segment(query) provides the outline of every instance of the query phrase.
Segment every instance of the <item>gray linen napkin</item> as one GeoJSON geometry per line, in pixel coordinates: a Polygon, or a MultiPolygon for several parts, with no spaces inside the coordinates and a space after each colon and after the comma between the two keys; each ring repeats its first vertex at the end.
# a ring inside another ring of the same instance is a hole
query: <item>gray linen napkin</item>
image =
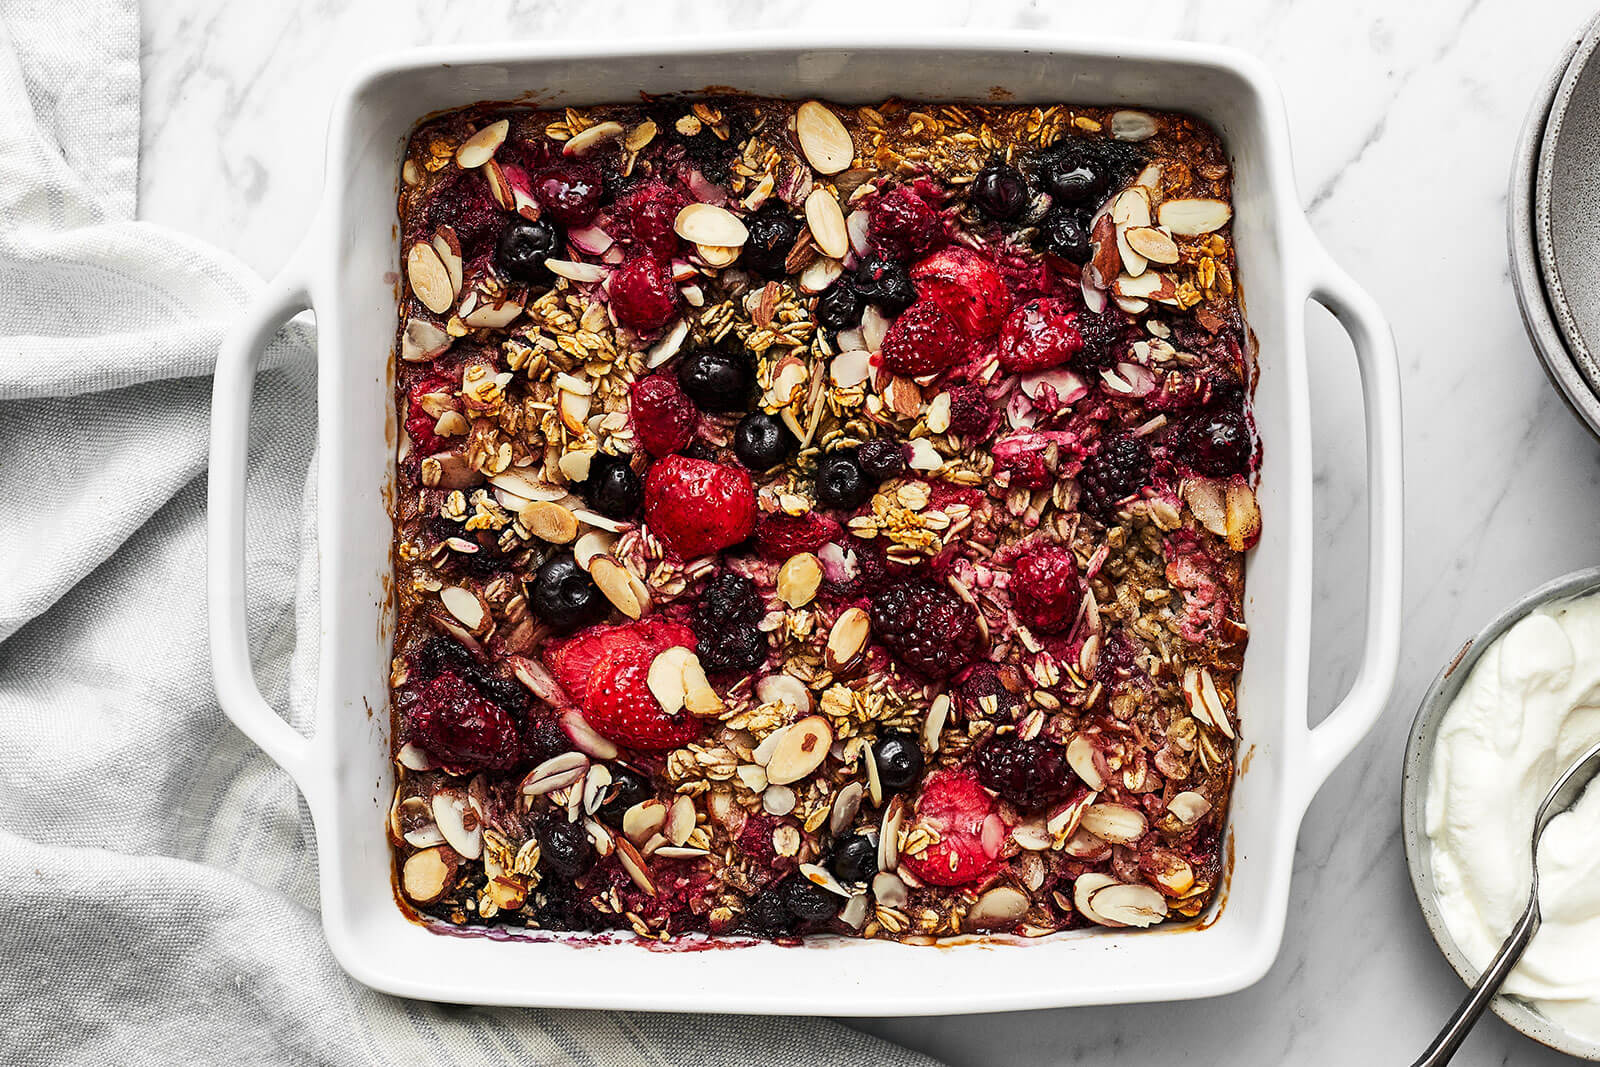
{"type": "MultiPolygon", "coordinates": [[[[0,1062],[7,1064],[386,1063],[928,1065],[931,1061],[828,1021],[455,1008],[383,997],[346,978],[327,952],[318,923],[316,861],[310,822],[289,779],[224,720],[213,697],[204,632],[204,481],[210,368],[221,334],[258,282],[240,262],[172,232],[134,221],[140,90],[137,10],[133,0],[0,0],[0,994],[0,1062]]],[[[258,672],[271,701],[304,718],[315,663],[296,654],[295,631],[315,632],[315,596],[300,549],[314,506],[305,489],[313,457],[314,379],[303,330],[287,330],[257,384],[253,428],[250,598],[258,672]]]]}

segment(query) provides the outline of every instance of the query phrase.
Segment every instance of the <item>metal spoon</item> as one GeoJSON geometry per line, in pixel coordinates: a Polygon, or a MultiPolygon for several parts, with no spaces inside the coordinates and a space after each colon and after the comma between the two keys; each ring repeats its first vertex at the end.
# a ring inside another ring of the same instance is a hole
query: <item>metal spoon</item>
{"type": "Polygon", "coordinates": [[[1555,782],[1539,807],[1532,832],[1532,881],[1527,907],[1510,934],[1482,973],[1471,991],[1423,1055],[1414,1063],[1413,1067],[1437,1067],[1449,1063],[1524,952],[1540,925],[1538,866],[1538,845],[1550,821],[1573,805],[1600,771],[1600,742],[1580,756],[1555,782]]]}

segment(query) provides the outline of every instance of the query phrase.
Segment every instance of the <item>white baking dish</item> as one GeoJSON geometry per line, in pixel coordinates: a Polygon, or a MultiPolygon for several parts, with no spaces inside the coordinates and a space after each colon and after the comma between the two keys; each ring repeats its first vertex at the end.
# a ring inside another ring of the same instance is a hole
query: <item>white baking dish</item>
{"type": "Polygon", "coordinates": [[[1277,92],[1258,63],[1236,53],[1187,45],[1079,42],[1038,36],[960,33],[863,46],[836,38],[757,38],[644,46],[519,44],[416,52],[366,68],[334,104],[324,199],[304,244],[224,346],[216,374],[211,473],[211,632],[217,689],[225,712],[296,779],[316,822],[325,931],[336,957],[360,981],[395,994],[467,1003],[823,1014],[955,1013],[1207,996],[1244,988],[1267,971],[1282,938],[1297,827],[1310,797],[1382,712],[1396,668],[1400,602],[1401,496],[1399,385],[1391,335],[1374,303],[1333,264],[1311,234],[1294,192],[1284,112],[1277,92]],[[1026,943],[976,939],[940,949],[848,940],[696,952],[651,950],[634,943],[511,942],[434,934],[406,920],[394,903],[384,822],[392,787],[386,704],[391,628],[388,493],[396,436],[391,393],[396,286],[396,191],[403,140],[419,116],[479,100],[525,98],[543,104],[587,104],[715,85],[771,95],[871,103],[894,93],[914,98],[1120,103],[1191,111],[1216,124],[1236,166],[1235,234],[1250,320],[1259,339],[1262,541],[1249,560],[1247,618],[1252,634],[1239,689],[1248,769],[1239,776],[1228,836],[1232,873],[1222,904],[1198,929],[1074,933],[1026,943]],[[252,374],[264,342],[285,318],[313,307],[319,331],[321,664],[315,734],[307,739],[284,723],[258,693],[248,660],[243,607],[245,442],[252,374]],[[1307,728],[1307,681],[1312,583],[1310,418],[1302,311],[1308,297],[1329,306],[1352,334],[1365,391],[1371,510],[1368,628],[1362,669],[1350,694],[1317,729],[1307,728]]]}

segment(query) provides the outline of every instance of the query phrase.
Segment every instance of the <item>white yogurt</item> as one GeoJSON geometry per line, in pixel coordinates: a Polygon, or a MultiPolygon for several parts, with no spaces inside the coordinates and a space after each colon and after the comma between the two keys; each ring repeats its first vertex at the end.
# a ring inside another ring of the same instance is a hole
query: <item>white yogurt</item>
{"type": "MultiPolygon", "coordinates": [[[[1480,971],[1502,943],[1526,904],[1528,844],[1537,807],[1556,778],[1581,752],[1600,739],[1600,593],[1538,609],[1486,649],[1442,720],[1431,767],[1426,812],[1439,907],[1450,934],[1473,965],[1480,971]]],[[[1600,788],[1594,788],[1548,827],[1540,851],[1542,927],[1504,986],[1504,991],[1526,998],[1557,1025],[1587,1040],[1600,1041],[1600,788]]]]}

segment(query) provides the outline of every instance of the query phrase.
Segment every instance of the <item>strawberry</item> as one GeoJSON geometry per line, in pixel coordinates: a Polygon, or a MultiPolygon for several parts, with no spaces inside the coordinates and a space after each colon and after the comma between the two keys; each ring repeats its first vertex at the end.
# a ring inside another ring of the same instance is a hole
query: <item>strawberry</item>
{"type": "Polygon", "coordinates": [[[573,703],[582,706],[587,702],[590,685],[599,662],[610,652],[620,648],[641,647],[649,649],[653,655],[673,646],[696,648],[694,633],[685,624],[652,616],[633,623],[595,626],[568,639],[546,646],[543,656],[546,665],[573,703]]]}
{"type": "Polygon", "coordinates": [[[1038,298],[1021,305],[1007,317],[1000,334],[999,356],[1002,368],[1009,373],[1023,373],[1051,368],[1065,364],[1084,348],[1084,339],[1078,325],[1078,315],[1071,304],[1061,298],[1038,298]]]}
{"type": "Polygon", "coordinates": [[[775,562],[782,562],[800,552],[815,552],[824,545],[839,538],[843,532],[840,524],[830,517],[814,512],[793,516],[781,512],[763,516],[755,534],[758,553],[765,559],[775,562]]]}
{"type": "Polygon", "coordinates": [[[997,333],[1013,303],[1011,294],[996,267],[981,255],[965,247],[951,246],[927,257],[911,268],[910,275],[920,298],[937,304],[969,338],[980,341],[989,339],[997,333]]]}
{"type": "Polygon", "coordinates": [[[885,366],[894,373],[913,377],[943,371],[960,359],[966,347],[965,339],[955,321],[932,300],[919,300],[896,318],[889,328],[882,343],[881,352],[885,366]]]}
{"type": "Polygon", "coordinates": [[[699,414],[695,405],[681,389],[675,375],[658,373],[634,382],[630,394],[630,406],[636,441],[653,456],[662,457],[683,449],[693,437],[699,414]]]}
{"type": "Polygon", "coordinates": [[[750,537],[756,523],[756,506],[753,486],[749,473],[740,467],[676,454],[661,459],[650,468],[645,481],[645,521],[651,532],[675,555],[688,559],[730,547],[750,537]]]}
{"type": "Polygon", "coordinates": [[[595,730],[616,743],[637,749],[661,750],[679,747],[699,735],[700,723],[684,709],[669,715],[648,687],[649,668],[658,652],[646,646],[634,645],[608,650],[595,666],[583,717],[595,730]]]}
{"type": "Polygon", "coordinates": [[[999,851],[1009,830],[996,811],[994,801],[984,789],[973,771],[964,768],[938,771],[928,778],[914,806],[915,820],[938,832],[939,840],[918,855],[903,855],[900,861],[915,877],[926,883],[944,886],[967,885],[991,876],[1004,864],[999,851]]]}

